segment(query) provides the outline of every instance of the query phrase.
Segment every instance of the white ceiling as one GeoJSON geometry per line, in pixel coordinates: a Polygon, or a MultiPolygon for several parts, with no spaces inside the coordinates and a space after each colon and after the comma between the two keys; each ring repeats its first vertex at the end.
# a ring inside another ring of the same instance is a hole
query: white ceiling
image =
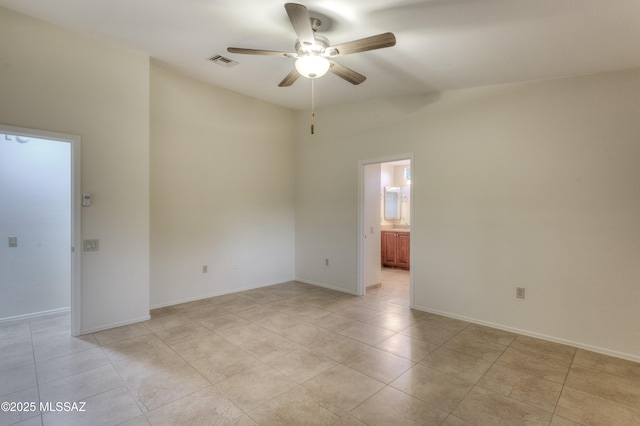
{"type": "MultiPolygon", "coordinates": [[[[640,67],[640,0],[300,0],[312,13],[330,18],[331,27],[319,33],[335,44],[390,31],[397,37],[397,46],[336,58],[339,62],[367,76],[367,81],[356,87],[330,73],[316,81],[316,105],[321,106],[399,95],[406,95],[640,67]]],[[[168,68],[220,87],[295,109],[310,108],[310,80],[301,78],[290,88],[276,86],[293,67],[293,58],[228,54],[227,46],[293,51],[296,37],[283,6],[285,1],[264,0],[0,0],[1,6],[83,33],[146,53],[168,68]],[[233,68],[222,67],[206,60],[216,53],[241,62],[233,68]]]]}

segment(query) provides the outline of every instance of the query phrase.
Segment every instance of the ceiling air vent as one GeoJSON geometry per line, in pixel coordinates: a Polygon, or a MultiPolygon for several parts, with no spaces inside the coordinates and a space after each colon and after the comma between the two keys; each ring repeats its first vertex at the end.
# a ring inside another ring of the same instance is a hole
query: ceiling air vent
{"type": "Polygon", "coordinates": [[[223,56],[219,55],[215,55],[209,58],[208,59],[208,60],[218,64],[219,65],[226,67],[232,67],[238,64],[238,62],[223,56]]]}

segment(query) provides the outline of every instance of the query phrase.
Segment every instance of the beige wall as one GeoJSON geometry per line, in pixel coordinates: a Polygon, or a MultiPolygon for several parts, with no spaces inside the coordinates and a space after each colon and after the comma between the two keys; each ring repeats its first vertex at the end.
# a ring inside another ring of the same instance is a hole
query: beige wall
{"type": "Polygon", "coordinates": [[[296,278],[351,292],[355,292],[357,229],[357,161],[413,151],[414,214],[412,218],[414,247],[412,267],[415,275],[415,304],[418,308],[506,328],[640,360],[640,310],[636,304],[640,297],[640,186],[640,102],[640,69],[605,74],[449,92],[437,95],[394,98],[317,110],[315,136],[308,135],[308,113],[297,114],[296,278]],[[526,300],[515,299],[515,287],[526,287],[526,300]],[[331,268],[325,268],[321,261],[330,254],[334,259],[331,268]]]}
{"type": "Polygon", "coordinates": [[[82,209],[82,237],[100,239],[100,251],[82,254],[82,294],[81,331],[85,332],[142,319],[148,317],[149,268],[149,59],[145,55],[80,35],[7,10],[0,7],[0,124],[77,135],[82,138],[82,190],[94,194],[93,207],[82,209]]]}
{"type": "Polygon", "coordinates": [[[152,243],[151,248],[151,306],[156,307],[292,280],[294,276],[294,176],[293,111],[183,77],[152,64],[151,73],[151,164],[152,243]],[[208,265],[208,273],[202,273],[202,265],[208,265]]]}

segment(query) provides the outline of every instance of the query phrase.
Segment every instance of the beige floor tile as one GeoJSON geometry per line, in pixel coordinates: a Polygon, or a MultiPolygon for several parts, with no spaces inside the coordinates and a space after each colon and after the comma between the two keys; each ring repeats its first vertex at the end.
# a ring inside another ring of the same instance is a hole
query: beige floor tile
{"type": "Polygon", "coordinates": [[[630,361],[601,354],[580,349],[578,349],[573,361],[574,365],[579,365],[596,370],[623,377],[640,379],[640,363],[630,361]]]}
{"type": "Polygon", "coordinates": [[[124,422],[117,426],[146,426],[150,425],[150,424],[145,415],[143,414],[124,422]]]}
{"type": "Polygon", "coordinates": [[[141,411],[134,400],[129,394],[125,386],[122,386],[88,398],[81,402],[87,403],[81,408],[85,411],[71,411],[47,412],[43,413],[43,423],[47,425],[55,425],[66,426],[79,425],[77,426],[88,425],[96,426],[105,425],[116,425],[141,415],[141,411]]]}
{"type": "Polygon", "coordinates": [[[450,414],[442,424],[441,426],[476,426],[476,424],[469,422],[458,417],[452,414],[450,414]]]}
{"type": "Polygon", "coordinates": [[[215,333],[203,326],[198,324],[188,323],[171,328],[163,329],[155,332],[156,335],[168,345],[173,345],[187,340],[207,338],[209,336],[215,333]]]}
{"type": "Polygon", "coordinates": [[[202,299],[193,301],[174,305],[171,305],[173,309],[178,312],[186,315],[186,313],[198,310],[205,307],[210,307],[211,305],[208,299],[202,299]]]}
{"type": "Polygon", "coordinates": [[[419,362],[443,373],[460,378],[470,383],[476,383],[486,372],[490,368],[492,364],[484,360],[442,347],[428,355],[419,362]]]}
{"type": "Polygon", "coordinates": [[[102,347],[108,358],[113,362],[118,362],[126,358],[138,356],[145,353],[166,351],[170,347],[154,334],[149,334],[125,340],[119,341],[102,347]]]}
{"type": "Polygon", "coordinates": [[[0,371],[0,396],[34,387],[37,383],[35,365],[26,365],[2,371],[0,371]]]}
{"type": "Polygon", "coordinates": [[[569,369],[562,360],[558,365],[558,360],[542,354],[519,350],[509,347],[495,363],[539,377],[559,383],[564,383],[569,369]]]}
{"type": "MultiPolygon", "coordinates": [[[[367,424],[441,424],[447,426],[510,424],[550,424],[554,426],[640,424],[639,394],[640,364],[411,309],[408,300],[408,271],[383,271],[383,284],[359,297],[293,281],[276,285],[152,310],[152,320],[98,332],[78,339],[71,337],[69,312],[0,325],[0,395],[5,400],[85,400],[96,403],[94,413],[70,417],[46,413],[44,423],[89,424],[116,422],[128,426],[155,424],[219,424],[250,425],[279,423],[296,424],[308,414],[311,423],[361,426],[367,424]],[[475,381],[492,361],[496,361],[475,385],[459,378],[475,381]],[[379,341],[379,330],[392,334],[379,341]],[[116,414],[103,407],[121,407],[116,414]],[[387,388],[381,380],[388,381],[399,375],[387,388]]],[[[0,413],[0,424],[42,424],[41,415],[15,417],[0,413]]]]}
{"type": "Polygon", "coordinates": [[[310,392],[307,389],[297,386],[268,402],[249,412],[249,416],[255,420],[258,424],[267,425],[303,425],[307,426],[320,425],[333,425],[339,418],[337,415],[323,407],[315,400],[310,396],[310,392]]]}
{"type": "Polygon", "coordinates": [[[245,412],[252,410],[257,407],[296,386],[295,382],[273,368],[264,364],[259,364],[251,369],[231,377],[217,384],[227,397],[245,412]]]}
{"type": "Polygon", "coordinates": [[[300,320],[299,318],[294,315],[283,312],[271,312],[273,313],[266,314],[259,322],[260,325],[265,328],[277,333],[281,333],[290,328],[296,325],[300,320]]]}
{"type": "Polygon", "coordinates": [[[547,341],[527,336],[519,335],[511,345],[512,348],[529,352],[538,353],[555,360],[566,365],[570,365],[576,352],[576,348],[561,344],[547,341]]]}
{"type": "Polygon", "coordinates": [[[537,425],[541,426],[550,424],[552,414],[541,409],[507,397],[497,393],[480,388],[474,388],[462,401],[453,412],[454,415],[475,425],[485,425],[489,426],[498,425],[537,425]]]}
{"type": "Polygon", "coordinates": [[[507,346],[497,343],[481,339],[471,334],[466,334],[460,333],[448,341],[444,346],[447,348],[491,362],[495,362],[507,348],[507,346]]]}
{"type": "Polygon", "coordinates": [[[385,312],[381,314],[366,321],[366,323],[379,327],[387,329],[396,332],[404,330],[416,322],[410,318],[408,318],[403,316],[385,312]]]}
{"type": "Polygon", "coordinates": [[[241,345],[250,341],[265,338],[272,338],[279,337],[277,334],[257,324],[252,323],[245,325],[241,325],[223,329],[215,332],[220,335],[235,345],[241,345]]]}
{"type": "Polygon", "coordinates": [[[458,331],[435,326],[431,323],[425,322],[427,320],[421,320],[415,324],[401,331],[400,333],[416,339],[429,342],[433,344],[442,345],[458,333],[458,331]]]}
{"type": "Polygon", "coordinates": [[[268,362],[272,360],[277,359],[297,349],[302,347],[296,343],[282,337],[269,331],[268,334],[262,335],[253,339],[248,340],[239,346],[242,349],[264,362],[268,362]]]}
{"type": "Polygon", "coordinates": [[[570,387],[633,407],[637,407],[640,412],[640,379],[633,377],[622,377],[580,366],[573,365],[567,378],[565,385],[570,387]]]}
{"type": "Polygon", "coordinates": [[[18,343],[4,344],[0,349],[1,356],[0,357],[0,372],[2,371],[24,366],[33,365],[35,361],[33,351],[33,347],[31,343],[24,343],[16,342],[18,343]]]}
{"type": "Polygon", "coordinates": [[[609,426],[623,426],[636,425],[640,424],[640,411],[634,410],[627,406],[607,399],[565,386],[557,405],[555,414],[559,416],[579,423],[588,426],[604,425],[609,426]]]}
{"type": "Polygon", "coordinates": [[[173,368],[159,370],[150,375],[146,369],[141,374],[132,374],[126,378],[126,384],[129,391],[134,398],[145,411],[152,410],[170,402],[189,395],[210,385],[208,381],[192,367],[188,365],[180,365],[173,368]]]}
{"type": "Polygon", "coordinates": [[[382,312],[364,307],[356,306],[349,304],[337,304],[327,308],[327,310],[341,315],[346,316],[359,321],[366,321],[378,316],[382,312]]]}
{"type": "Polygon", "coordinates": [[[41,401],[46,402],[73,402],[86,401],[86,399],[107,391],[123,386],[123,382],[111,364],[88,371],[49,382],[38,386],[41,401]]]}
{"type": "Polygon", "coordinates": [[[4,350],[8,346],[16,344],[32,344],[31,329],[29,321],[26,320],[22,321],[12,321],[0,323],[0,350],[4,350]]]}
{"type": "Polygon", "coordinates": [[[154,332],[171,328],[186,324],[192,323],[194,321],[184,315],[177,313],[176,314],[166,315],[151,319],[147,321],[141,322],[149,329],[154,332]]]}
{"type": "Polygon", "coordinates": [[[337,366],[320,374],[301,384],[311,392],[308,394],[321,403],[323,407],[341,416],[345,415],[360,404],[384,387],[383,383],[359,372],[343,365],[337,365],[337,366]]]}
{"type": "Polygon", "coordinates": [[[93,334],[97,341],[102,345],[108,345],[119,341],[126,340],[144,335],[147,335],[153,332],[141,323],[136,323],[106,330],[94,333],[93,334]]]}
{"type": "Polygon", "coordinates": [[[222,305],[212,305],[208,303],[199,307],[195,309],[191,309],[183,312],[183,315],[195,321],[230,314],[231,312],[222,305]]]}
{"type": "MultiPolygon", "coordinates": [[[[36,386],[0,396],[0,402],[3,402],[27,404],[27,409],[8,411],[0,410],[0,426],[4,426],[13,425],[22,421],[36,417],[39,419],[40,414],[39,407],[39,401],[38,389],[36,386]],[[30,406],[31,402],[36,406],[30,406]]],[[[17,406],[12,408],[18,408],[17,406]]]]}
{"type": "Polygon", "coordinates": [[[325,347],[341,341],[346,337],[326,330],[308,323],[299,323],[283,332],[282,336],[307,348],[313,350],[317,349],[320,350],[325,347]]]}
{"type": "Polygon", "coordinates": [[[460,332],[461,335],[471,335],[481,340],[496,343],[507,346],[513,342],[517,336],[517,334],[506,331],[488,327],[477,324],[471,324],[460,332]]]}
{"type": "Polygon", "coordinates": [[[465,329],[471,323],[464,321],[438,315],[430,315],[429,317],[425,318],[422,322],[441,328],[447,329],[458,333],[465,329]]]}
{"type": "Polygon", "coordinates": [[[153,425],[205,425],[232,424],[245,414],[234,404],[226,396],[222,391],[214,386],[209,386],[194,393],[169,403],[146,414],[149,423],[153,425]]]}
{"type": "Polygon", "coordinates": [[[346,366],[358,371],[384,383],[389,383],[398,377],[412,367],[413,363],[409,360],[390,353],[377,348],[371,348],[342,363],[346,366]]]}
{"type": "Polygon", "coordinates": [[[339,332],[339,334],[362,342],[369,345],[375,345],[395,334],[393,331],[360,322],[356,322],[339,332]]]}
{"type": "Polygon", "coordinates": [[[38,379],[38,383],[41,384],[69,376],[70,376],[105,366],[111,364],[101,347],[86,351],[79,352],[53,359],[37,363],[36,368],[38,379]]]}
{"type": "Polygon", "coordinates": [[[510,397],[516,400],[530,404],[550,412],[554,410],[562,389],[562,385],[558,383],[547,380],[519,371],[498,365],[493,365],[477,384],[478,386],[510,397]]]}
{"type": "Polygon", "coordinates": [[[583,426],[571,420],[566,419],[556,415],[554,415],[551,422],[550,426],[583,426]]]}
{"type": "Polygon", "coordinates": [[[56,341],[40,345],[34,345],[34,357],[36,362],[39,362],[78,352],[94,349],[99,347],[99,344],[93,335],[87,335],[78,337],[66,336],[62,337],[59,337],[56,341]]]}
{"type": "Polygon", "coordinates": [[[201,318],[196,322],[215,332],[227,329],[228,328],[247,325],[252,324],[249,320],[243,318],[232,313],[223,315],[210,317],[201,318]]]}
{"type": "Polygon", "coordinates": [[[439,425],[445,420],[449,413],[424,403],[424,402],[394,388],[390,387],[385,387],[379,392],[354,409],[351,413],[369,426],[404,425],[439,425]]]}
{"type": "Polygon", "coordinates": [[[15,425],[12,426],[42,426],[42,422],[41,415],[37,415],[37,416],[27,419],[15,424],[15,425]]]}
{"type": "Polygon", "coordinates": [[[259,366],[261,362],[253,356],[235,346],[231,346],[231,349],[226,348],[223,350],[215,350],[204,356],[191,361],[189,361],[191,366],[195,368],[198,372],[212,384],[220,382],[234,376],[245,372],[259,366]]]}
{"type": "Polygon", "coordinates": [[[189,364],[169,348],[157,351],[140,353],[134,356],[123,359],[112,364],[122,379],[126,381],[146,376],[157,375],[167,372],[180,367],[185,367],[189,364]]]}
{"type": "Polygon", "coordinates": [[[331,312],[327,312],[326,314],[318,318],[307,321],[317,326],[333,332],[339,332],[350,326],[351,326],[357,323],[357,321],[349,317],[335,313],[331,312]]]}
{"type": "Polygon", "coordinates": [[[325,356],[301,347],[265,362],[280,372],[298,383],[302,383],[319,374],[337,365],[337,362],[325,356]]]}
{"type": "Polygon", "coordinates": [[[414,323],[426,318],[432,314],[414,309],[409,308],[407,303],[407,306],[397,305],[393,305],[389,307],[386,311],[388,313],[408,318],[414,323]]]}
{"type": "Polygon", "coordinates": [[[186,340],[172,345],[171,349],[181,356],[181,357],[190,362],[200,358],[206,357],[213,353],[220,352],[228,352],[226,351],[237,349],[237,347],[218,334],[213,333],[209,335],[199,338],[186,340]]]}
{"type": "Polygon", "coordinates": [[[425,402],[430,405],[445,411],[451,412],[460,402],[473,386],[472,384],[458,378],[437,371],[424,365],[418,364],[413,367],[397,379],[391,383],[391,386],[415,397],[425,402]]]}
{"type": "Polygon", "coordinates": [[[391,337],[383,341],[375,346],[378,348],[394,354],[410,360],[417,363],[430,353],[437,349],[439,346],[431,343],[416,339],[410,337],[402,334],[396,334],[391,337]]]}
{"type": "Polygon", "coordinates": [[[364,351],[370,348],[371,346],[365,344],[350,338],[342,337],[342,338],[332,343],[323,346],[319,345],[313,350],[324,355],[338,362],[343,362],[364,351]]]}
{"type": "Polygon", "coordinates": [[[354,416],[350,414],[347,414],[346,416],[340,417],[338,421],[333,425],[335,426],[368,426],[354,416]]]}

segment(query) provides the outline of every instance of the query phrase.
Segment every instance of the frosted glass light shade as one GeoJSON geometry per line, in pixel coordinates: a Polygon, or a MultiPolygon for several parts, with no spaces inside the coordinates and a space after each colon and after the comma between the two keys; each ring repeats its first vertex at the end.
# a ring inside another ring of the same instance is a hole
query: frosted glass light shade
{"type": "Polygon", "coordinates": [[[330,66],[330,62],[325,58],[320,56],[314,55],[306,55],[308,56],[303,56],[297,59],[295,63],[295,67],[299,74],[307,78],[317,78],[325,75],[328,70],[330,66]]]}

